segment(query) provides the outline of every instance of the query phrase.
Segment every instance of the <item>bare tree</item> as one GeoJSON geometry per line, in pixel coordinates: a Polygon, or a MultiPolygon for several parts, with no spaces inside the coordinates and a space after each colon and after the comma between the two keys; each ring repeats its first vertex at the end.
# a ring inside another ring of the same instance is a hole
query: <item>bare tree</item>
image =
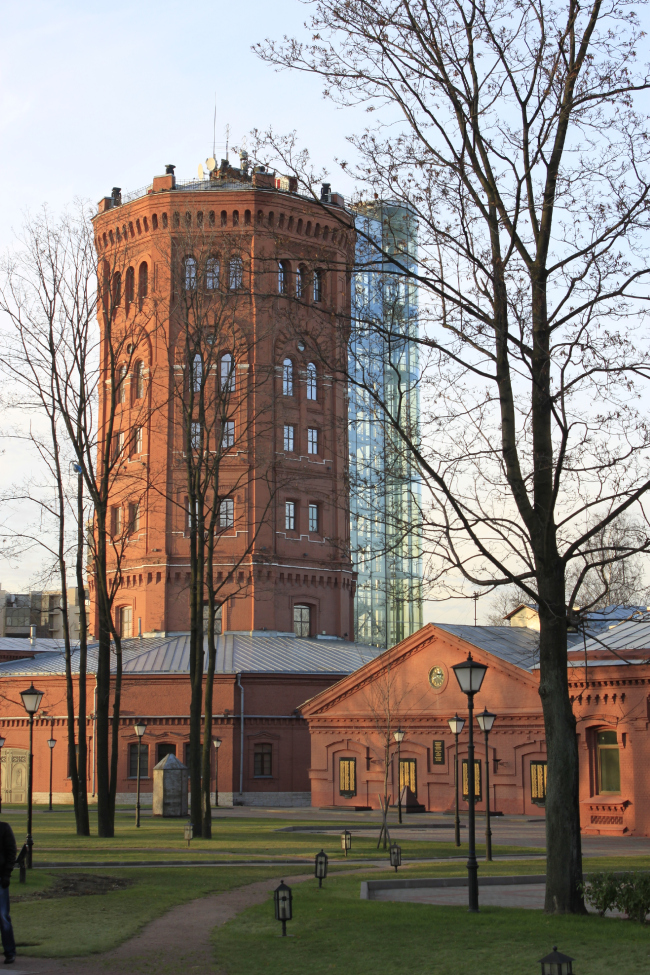
{"type": "MultiPolygon", "coordinates": [[[[453,574],[473,587],[519,586],[540,608],[540,688],[548,750],[546,911],[559,913],[585,910],[579,888],[582,871],[578,797],[578,752],[567,678],[566,632],[575,592],[566,600],[567,572],[592,551],[599,533],[624,513],[645,522],[641,501],[650,486],[650,439],[640,399],[648,379],[650,363],[644,320],[648,269],[646,243],[650,196],[647,117],[636,106],[650,82],[634,62],[642,34],[634,11],[615,3],[536,0],[523,6],[502,0],[402,0],[340,4],[316,1],[309,42],[267,43],[258,50],[269,63],[322,76],[328,95],[343,105],[361,104],[387,122],[350,139],[359,164],[341,166],[353,172],[367,195],[402,203],[418,221],[420,249],[416,271],[392,253],[408,287],[419,287],[421,297],[421,346],[427,352],[427,387],[420,435],[415,437],[394,417],[389,401],[365,384],[420,471],[432,500],[423,531],[429,551],[437,557],[437,587],[453,591],[453,574]]],[[[312,189],[311,173],[293,140],[269,136],[266,145],[312,189]]],[[[645,536],[621,555],[647,550],[645,536]]]]}

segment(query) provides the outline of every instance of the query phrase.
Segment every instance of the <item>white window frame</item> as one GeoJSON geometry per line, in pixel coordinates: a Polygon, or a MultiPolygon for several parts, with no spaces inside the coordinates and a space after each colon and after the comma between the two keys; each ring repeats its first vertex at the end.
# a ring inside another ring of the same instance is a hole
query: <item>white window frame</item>
{"type": "Polygon", "coordinates": [[[313,455],[317,455],[319,451],[318,448],[319,447],[318,440],[318,428],[308,428],[308,454],[313,455]]]}
{"type": "Polygon", "coordinates": [[[314,503],[309,503],[309,532],[319,533],[319,506],[314,503]]]}
{"type": "Polygon", "coordinates": [[[310,362],[307,366],[307,400],[316,401],[318,389],[317,384],[317,370],[315,364],[310,362]]]}
{"type": "Polygon", "coordinates": [[[291,424],[284,424],[284,433],[283,448],[285,452],[295,452],[295,426],[291,424]]]}
{"type": "Polygon", "coordinates": [[[233,358],[230,353],[224,353],[221,358],[220,363],[220,385],[223,392],[233,392],[235,388],[235,367],[233,358]]]}
{"type": "Polygon", "coordinates": [[[201,424],[197,421],[192,421],[191,424],[190,445],[192,450],[196,450],[200,449],[201,443],[201,424]]]}
{"type": "Polygon", "coordinates": [[[192,257],[186,257],[184,263],[184,286],[186,291],[190,291],[195,290],[196,286],[197,270],[197,265],[196,260],[192,257]]]}
{"type": "Polygon", "coordinates": [[[210,291],[218,290],[219,287],[220,267],[220,261],[215,257],[209,257],[206,263],[206,289],[210,291]]]}
{"type": "Polygon", "coordinates": [[[282,365],[282,376],[283,396],[293,396],[294,392],[293,367],[293,361],[289,358],[284,358],[282,365]]]}
{"type": "Polygon", "coordinates": [[[228,498],[221,500],[219,508],[219,528],[221,529],[234,528],[234,499],[228,498]]]}
{"type": "Polygon", "coordinates": [[[285,531],[295,531],[296,519],[296,503],[292,501],[285,501],[285,531]]]}
{"type": "Polygon", "coordinates": [[[235,420],[226,420],[223,426],[222,445],[222,449],[229,449],[235,446],[235,420]]]}
{"type": "Polygon", "coordinates": [[[229,290],[240,290],[243,286],[243,262],[241,257],[234,257],[230,259],[229,266],[229,290]]]}

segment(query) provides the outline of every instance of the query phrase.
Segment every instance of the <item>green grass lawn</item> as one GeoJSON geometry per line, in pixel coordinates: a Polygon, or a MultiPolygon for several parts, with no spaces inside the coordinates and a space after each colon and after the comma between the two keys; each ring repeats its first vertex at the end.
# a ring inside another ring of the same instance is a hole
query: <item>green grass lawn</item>
{"type": "MultiPolygon", "coordinates": [[[[376,874],[328,877],[322,890],[309,881],[293,888],[293,921],[287,926],[293,938],[279,939],[280,925],[274,920],[272,901],[247,910],[212,934],[217,964],[231,975],[329,975],[333,972],[347,972],[359,975],[466,975],[532,975],[540,970],[538,960],[557,944],[563,952],[575,958],[574,969],[578,975],[607,975],[624,970],[627,975],[646,975],[650,968],[650,928],[624,920],[594,916],[549,917],[541,911],[484,907],[479,915],[470,915],[465,908],[389,902],[360,901],[359,881],[385,875],[376,874]]],[[[437,875],[452,868],[447,864],[407,871],[409,875],[437,875]]],[[[512,872],[539,872],[539,861],[530,861],[525,871],[520,863],[507,865],[512,872]]],[[[493,871],[495,864],[480,868],[483,875],[493,871]]]]}
{"type": "MultiPolygon", "coordinates": [[[[290,832],[280,832],[283,827],[300,825],[300,820],[277,817],[252,818],[232,816],[215,819],[213,823],[213,837],[210,841],[199,838],[192,841],[189,851],[183,838],[184,820],[159,819],[144,815],[140,829],[135,828],[133,811],[118,810],[116,814],[115,838],[106,840],[96,836],[96,810],[91,809],[91,837],[78,837],[74,830],[74,814],[69,806],[49,814],[35,813],[33,830],[35,862],[45,862],[167,859],[180,861],[218,854],[220,858],[266,859],[296,857],[312,858],[322,847],[333,859],[344,859],[340,843],[340,828],[329,834],[290,832]]],[[[445,831],[445,841],[435,839],[440,830],[434,829],[425,833],[422,840],[405,840],[401,842],[403,859],[467,856],[467,845],[456,848],[450,838],[451,830],[445,831]]],[[[379,813],[375,837],[353,834],[351,856],[355,859],[371,859],[388,855],[386,851],[376,849],[379,821],[379,813]]],[[[5,809],[2,814],[13,825],[19,845],[23,842],[24,816],[23,811],[5,809]]],[[[494,845],[494,855],[542,853],[525,847],[494,845]]],[[[480,856],[484,849],[480,843],[476,848],[480,856]]],[[[303,825],[316,826],[316,822],[310,820],[303,825]]],[[[332,826],[331,821],[324,820],[323,825],[332,826]]]]}
{"type": "MultiPolygon", "coordinates": [[[[272,868],[241,867],[237,868],[174,868],[170,870],[153,868],[114,869],[102,871],[102,875],[124,877],[134,883],[126,889],[99,895],[39,899],[32,902],[12,903],[11,912],[19,953],[41,957],[62,957],[108,951],[134,935],[145,924],[178,904],[197,898],[275,876],[279,870],[272,868]]],[[[23,896],[51,885],[62,872],[30,871],[26,885],[11,882],[11,894],[23,896]]],[[[301,873],[301,867],[292,867],[293,874],[301,873]]]]}

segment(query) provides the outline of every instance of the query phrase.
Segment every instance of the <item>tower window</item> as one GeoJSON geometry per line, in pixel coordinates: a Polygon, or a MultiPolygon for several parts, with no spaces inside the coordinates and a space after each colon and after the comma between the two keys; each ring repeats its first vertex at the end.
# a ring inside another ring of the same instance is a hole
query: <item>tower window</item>
{"type": "Polygon", "coordinates": [[[597,735],[598,782],[600,794],[620,793],[620,755],[616,731],[601,731],[597,735]]]}
{"type": "Polygon", "coordinates": [[[296,636],[306,638],[310,636],[311,630],[311,607],[304,605],[294,605],[294,632],[296,636]]]}
{"type": "Polygon", "coordinates": [[[322,295],[323,291],[322,286],[322,272],[318,270],[314,272],[313,281],[313,302],[322,302],[322,295]]]}
{"type": "Polygon", "coordinates": [[[203,365],[201,357],[198,353],[194,355],[192,367],[192,387],[194,392],[200,392],[202,385],[203,369],[203,365]]]}
{"type": "Polygon", "coordinates": [[[296,506],[294,501],[287,501],[285,504],[285,531],[295,531],[296,521],[296,506]]]}
{"type": "Polygon", "coordinates": [[[129,503],[129,533],[132,534],[140,530],[140,507],[138,503],[129,503]]]}
{"type": "Polygon", "coordinates": [[[218,259],[213,256],[206,261],[206,286],[207,290],[217,290],[219,286],[219,281],[220,267],[218,259]]]}
{"type": "Polygon", "coordinates": [[[227,211],[223,210],[222,209],[220,216],[220,220],[222,228],[223,227],[227,226],[227,211]]]}
{"type": "Polygon", "coordinates": [[[305,294],[305,271],[304,267],[299,267],[296,273],[296,297],[300,299],[304,298],[305,294]]]}
{"type": "Polygon", "coordinates": [[[307,368],[307,400],[317,401],[317,371],[314,363],[308,363],[307,368]]]}
{"type": "Polygon", "coordinates": [[[165,211],[162,215],[162,225],[163,229],[167,229],[168,225],[168,216],[166,212],[165,211]]]}
{"type": "Polygon", "coordinates": [[[220,363],[220,385],[223,392],[233,392],[235,387],[235,374],[233,358],[228,352],[222,356],[220,363]]]}
{"type": "Polygon", "coordinates": [[[309,531],[314,533],[318,533],[319,529],[319,509],[317,504],[309,504],[309,531]]]}
{"type": "Polygon", "coordinates": [[[196,289],[196,260],[191,257],[185,258],[184,267],[184,286],[186,291],[190,291],[196,289]]]}
{"type": "Polygon", "coordinates": [[[239,225],[239,211],[235,209],[232,213],[232,223],[233,227],[239,225]]]}
{"type": "Polygon", "coordinates": [[[121,365],[118,370],[118,377],[117,400],[120,404],[124,404],[126,401],[126,382],[127,372],[126,365],[121,365]]]}
{"type": "Polygon", "coordinates": [[[294,452],[295,447],[294,446],[295,429],[294,425],[286,424],[284,426],[284,433],[283,448],[285,452],[294,452]]]}
{"type": "Polygon", "coordinates": [[[121,506],[114,506],[112,509],[111,525],[112,529],[112,534],[115,536],[119,536],[122,531],[122,510],[121,506]]]}
{"type": "Polygon", "coordinates": [[[153,230],[157,230],[158,228],[158,217],[156,213],[152,214],[152,226],[153,230]]]}
{"type": "Polygon", "coordinates": [[[287,358],[283,361],[282,377],[283,379],[283,395],[288,396],[293,396],[293,364],[291,359],[287,358]]]}
{"type": "Polygon", "coordinates": [[[125,302],[127,313],[134,299],[135,293],[135,274],[134,269],[131,265],[127,270],[125,280],[125,302]]]}
{"type": "Polygon", "coordinates": [[[219,511],[219,527],[222,529],[230,528],[234,527],[234,499],[224,499],[220,502],[219,511]]]}
{"type": "Polygon", "coordinates": [[[244,222],[246,226],[250,226],[251,224],[251,211],[249,210],[245,210],[244,221],[244,222]]]}
{"type": "Polygon", "coordinates": [[[237,290],[243,288],[243,265],[241,257],[235,257],[230,260],[229,269],[229,288],[232,290],[237,290]]]}
{"type": "Polygon", "coordinates": [[[134,452],[138,454],[142,453],[143,447],[143,431],[142,427],[136,427],[134,431],[133,441],[134,447],[134,452]]]}
{"type": "Polygon", "coordinates": [[[223,427],[222,444],[222,449],[228,449],[234,447],[235,439],[235,424],[233,420],[224,421],[223,427]]]}
{"type": "Polygon", "coordinates": [[[315,428],[308,428],[308,454],[318,454],[318,430],[315,428]]]}
{"type": "Polygon", "coordinates": [[[139,267],[138,286],[139,309],[142,310],[144,300],[148,294],[148,266],[146,262],[142,262],[139,267]]]}
{"type": "Polygon", "coordinates": [[[200,449],[201,443],[201,426],[199,422],[193,421],[191,425],[190,443],[191,449],[196,450],[200,449]]]}
{"type": "Polygon", "coordinates": [[[144,363],[140,361],[136,364],[135,373],[135,396],[136,400],[142,399],[144,396],[144,363]]]}
{"type": "Polygon", "coordinates": [[[289,264],[285,261],[280,261],[278,267],[278,294],[287,294],[288,288],[289,264]]]}

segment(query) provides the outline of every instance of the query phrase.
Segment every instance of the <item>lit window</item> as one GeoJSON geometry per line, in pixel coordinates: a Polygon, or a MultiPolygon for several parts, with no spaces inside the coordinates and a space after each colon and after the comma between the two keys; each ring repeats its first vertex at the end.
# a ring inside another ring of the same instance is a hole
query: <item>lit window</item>
{"type": "Polygon", "coordinates": [[[320,302],[322,299],[322,272],[318,270],[314,272],[313,281],[313,302],[320,302]]]}
{"type": "Polygon", "coordinates": [[[219,508],[219,527],[222,529],[230,528],[234,527],[234,499],[225,499],[221,501],[219,508]]]}
{"type": "Polygon", "coordinates": [[[414,795],[417,795],[416,759],[405,759],[400,761],[399,771],[400,787],[400,795],[405,787],[409,788],[414,795]]]}
{"type": "Polygon", "coordinates": [[[531,789],[531,800],[534,804],[541,805],[545,805],[546,796],[547,774],[547,761],[535,761],[530,763],[531,789]]]}
{"type": "Polygon", "coordinates": [[[235,372],[233,358],[228,352],[222,356],[220,364],[220,381],[221,389],[225,392],[230,392],[234,391],[235,385],[235,372]]]}
{"type": "Polygon", "coordinates": [[[308,428],[308,454],[318,454],[318,430],[315,428],[308,428]]]}
{"type": "Polygon", "coordinates": [[[295,426],[286,424],[284,426],[284,451],[290,452],[294,452],[294,440],[295,426]]]}
{"type": "Polygon", "coordinates": [[[132,607],[128,606],[120,607],[119,614],[119,633],[122,638],[130,638],[132,635],[132,607]]]}
{"type": "Polygon", "coordinates": [[[229,268],[229,286],[230,290],[237,290],[242,288],[243,284],[243,266],[242,259],[238,257],[230,259],[229,268]]]}
{"type": "Polygon", "coordinates": [[[307,399],[313,401],[317,400],[317,371],[314,363],[309,363],[307,367],[307,399]]]}
{"type": "Polygon", "coordinates": [[[219,286],[219,280],[220,268],[219,261],[215,258],[209,258],[206,264],[206,286],[207,290],[217,290],[219,286]]]}
{"type": "Polygon", "coordinates": [[[352,758],[339,759],[339,792],[342,797],[350,798],[356,796],[356,759],[352,758]]]}
{"type": "Polygon", "coordinates": [[[200,355],[196,354],[193,359],[192,368],[192,381],[193,391],[197,392],[201,390],[203,371],[203,363],[200,355]]]}
{"type": "Polygon", "coordinates": [[[319,531],[319,513],[317,504],[309,504],[309,531],[316,533],[319,531]]]}
{"type": "Polygon", "coordinates": [[[222,447],[224,449],[228,449],[233,447],[235,442],[235,425],[234,421],[225,421],[223,426],[222,447]]]}
{"type": "Polygon", "coordinates": [[[283,395],[288,396],[293,396],[293,362],[288,358],[283,361],[282,373],[283,385],[283,395]]]}
{"type": "Polygon", "coordinates": [[[254,777],[272,777],[272,744],[258,744],[254,746],[254,777]]]}
{"type": "Polygon", "coordinates": [[[195,258],[189,257],[185,259],[184,266],[184,282],[185,290],[190,291],[196,289],[196,269],[197,267],[195,258]]]}
{"type": "Polygon", "coordinates": [[[613,793],[620,793],[620,757],[616,731],[602,731],[597,734],[598,772],[599,794],[613,793]]]}
{"type": "Polygon", "coordinates": [[[191,449],[195,450],[200,449],[201,443],[201,426],[199,422],[192,421],[191,426],[191,449]]]}
{"type": "Polygon", "coordinates": [[[285,504],[285,530],[291,531],[295,531],[295,503],[288,500],[285,504]]]}

